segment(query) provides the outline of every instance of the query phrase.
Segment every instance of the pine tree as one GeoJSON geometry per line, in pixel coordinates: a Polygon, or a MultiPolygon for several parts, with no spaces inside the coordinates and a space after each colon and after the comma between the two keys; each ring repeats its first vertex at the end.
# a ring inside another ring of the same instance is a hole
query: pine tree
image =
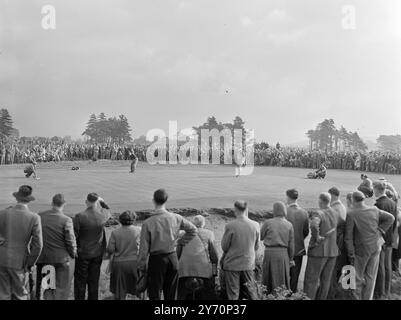
{"type": "Polygon", "coordinates": [[[120,127],[120,138],[122,142],[128,142],[132,140],[131,133],[130,133],[132,130],[129,125],[128,120],[124,115],[120,115],[119,117],[120,127]]]}
{"type": "Polygon", "coordinates": [[[82,135],[86,135],[90,137],[91,140],[95,140],[98,138],[97,135],[97,118],[95,114],[91,114],[90,119],[88,120],[86,129],[82,134],[82,135]]]}
{"type": "Polygon", "coordinates": [[[12,118],[7,109],[0,109],[0,134],[4,136],[8,137],[12,134],[13,128],[13,123],[12,118]]]}
{"type": "Polygon", "coordinates": [[[109,121],[106,117],[105,113],[101,112],[98,117],[97,128],[98,129],[97,140],[101,142],[106,142],[108,137],[109,127],[109,121]]]}
{"type": "Polygon", "coordinates": [[[95,114],[91,115],[86,128],[82,135],[88,135],[92,141],[97,142],[116,142],[120,143],[124,142],[128,142],[132,140],[131,135],[132,130],[129,125],[127,117],[121,114],[118,118],[114,117],[106,118],[106,114],[101,113],[97,118],[95,114]]]}

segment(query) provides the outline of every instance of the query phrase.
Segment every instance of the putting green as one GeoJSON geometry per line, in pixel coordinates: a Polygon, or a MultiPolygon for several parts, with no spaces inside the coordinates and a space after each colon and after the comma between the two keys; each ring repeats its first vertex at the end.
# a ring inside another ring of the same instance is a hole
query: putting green
{"type": "MultiPolygon", "coordinates": [[[[234,166],[216,165],[150,165],[146,163],[139,162],[136,174],[129,174],[129,161],[110,161],[104,160],[95,162],[89,161],[38,164],[37,170],[40,180],[28,179],[24,177],[23,171],[24,165],[0,166],[0,203],[2,208],[14,203],[12,192],[16,191],[21,184],[28,184],[33,187],[36,200],[31,204],[31,208],[36,211],[46,209],[49,205],[52,196],[56,193],[63,193],[67,201],[66,213],[73,214],[85,208],[84,200],[88,192],[96,192],[106,200],[115,212],[128,209],[135,210],[152,208],[152,192],[158,188],[165,188],[169,194],[168,207],[192,207],[202,209],[213,207],[231,207],[235,199],[243,199],[248,201],[250,208],[259,209],[270,209],[274,201],[285,200],[285,190],[289,188],[297,188],[300,193],[299,203],[306,208],[317,207],[317,195],[333,186],[338,187],[342,193],[343,200],[347,192],[353,191],[360,182],[360,171],[329,170],[325,180],[315,180],[305,179],[309,169],[271,167],[255,167],[252,175],[234,178],[234,166]],[[70,169],[74,166],[79,166],[81,170],[75,171],[70,169]]],[[[401,191],[401,175],[387,175],[386,177],[397,189],[401,191]]],[[[382,174],[367,173],[373,180],[378,179],[382,174]]]]}

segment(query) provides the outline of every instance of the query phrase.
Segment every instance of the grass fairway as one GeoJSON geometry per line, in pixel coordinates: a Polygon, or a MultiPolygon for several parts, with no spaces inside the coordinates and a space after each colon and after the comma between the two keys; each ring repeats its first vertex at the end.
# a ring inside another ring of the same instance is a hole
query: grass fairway
{"type": "MultiPolygon", "coordinates": [[[[360,172],[354,171],[329,170],[325,180],[315,180],[305,179],[309,169],[269,167],[255,167],[252,175],[234,178],[234,166],[202,165],[195,166],[177,165],[158,165],[152,166],[145,163],[139,163],[135,174],[129,174],[129,162],[123,161],[112,162],[108,161],[83,161],[73,162],[39,164],[37,169],[40,180],[26,179],[23,173],[24,165],[0,166],[0,207],[4,208],[15,203],[12,194],[21,184],[30,184],[34,189],[36,200],[29,206],[35,211],[47,209],[54,193],[63,193],[67,201],[66,213],[71,216],[85,209],[85,198],[88,192],[96,192],[102,196],[112,208],[112,212],[120,212],[127,209],[139,210],[152,208],[152,192],[159,188],[165,188],[169,194],[168,207],[173,208],[187,207],[200,209],[232,207],[234,199],[242,199],[247,200],[251,209],[271,209],[274,201],[285,201],[285,189],[296,187],[300,193],[299,204],[306,208],[316,207],[318,194],[334,186],[339,187],[344,203],[346,193],[355,190],[360,182],[360,172]],[[80,171],[72,171],[71,166],[80,166],[80,171]]],[[[222,216],[208,216],[206,227],[214,231],[216,238],[216,245],[221,254],[220,244],[225,224],[229,218],[222,216]]],[[[104,261],[102,268],[100,294],[102,300],[110,297],[108,278],[104,271],[108,262],[104,261]]],[[[391,181],[397,190],[401,190],[401,176],[387,175],[386,178],[391,181]]],[[[304,263],[300,278],[301,289],[303,284],[303,277],[306,259],[304,263]]],[[[373,181],[383,175],[368,173],[373,181]]],[[[397,292],[400,287],[399,280],[396,287],[397,292]]],[[[368,203],[374,204],[371,198],[368,203]]]]}
{"type": "MultiPolygon", "coordinates": [[[[46,209],[53,195],[59,192],[65,195],[68,205],[66,210],[69,214],[73,214],[83,209],[86,195],[90,192],[96,192],[102,196],[116,212],[127,209],[135,210],[152,208],[151,200],[153,191],[159,188],[166,188],[169,194],[168,207],[192,207],[196,208],[225,207],[231,207],[234,200],[243,199],[248,201],[250,208],[259,209],[270,209],[274,201],[285,200],[285,190],[294,187],[300,191],[300,204],[307,208],[316,206],[318,193],[326,191],[332,186],[336,186],[341,190],[343,199],[348,191],[353,191],[360,182],[360,173],[355,171],[329,170],[325,180],[314,180],[306,179],[306,175],[310,170],[306,169],[269,167],[255,167],[253,174],[248,176],[234,177],[234,167],[219,165],[200,165],[196,166],[182,165],[158,165],[152,166],[145,163],[139,163],[136,174],[129,174],[129,162],[123,161],[112,162],[108,161],[101,161],[93,162],[87,161],[83,162],[47,163],[38,165],[38,175],[41,179],[37,181],[25,178],[23,172],[24,165],[6,166],[0,166],[0,203],[2,207],[12,204],[14,200],[12,194],[21,184],[30,184],[34,189],[36,200],[31,206],[36,211],[46,209]],[[74,171],[70,169],[74,165],[79,165],[80,171],[74,171]]],[[[401,176],[394,175],[385,177],[390,180],[397,189],[401,190],[401,176]]],[[[382,174],[368,174],[373,180],[378,179],[382,174]]]]}

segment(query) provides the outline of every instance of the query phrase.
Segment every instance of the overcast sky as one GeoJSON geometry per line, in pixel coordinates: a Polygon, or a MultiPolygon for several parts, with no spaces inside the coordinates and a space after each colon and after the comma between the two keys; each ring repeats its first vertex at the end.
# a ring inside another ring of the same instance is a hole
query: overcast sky
{"type": "Polygon", "coordinates": [[[59,0],[0,0],[0,107],[9,109],[21,134],[28,136],[80,136],[91,112],[113,115],[126,114],[136,137],[152,128],[167,129],[169,120],[177,120],[180,129],[203,123],[209,114],[226,123],[238,115],[244,119],[247,127],[255,130],[256,139],[271,142],[293,143],[304,140],[306,131],[325,118],[333,118],[337,124],[366,136],[401,133],[401,0],[344,1],[300,0],[287,1],[245,0],[59,0]],[[47,3],[56,8],[56,30],[43,30],[41,7],[47,3]],[[356,29],[348,30],[342,27],[343,5],[355,5],[356,29]]]}

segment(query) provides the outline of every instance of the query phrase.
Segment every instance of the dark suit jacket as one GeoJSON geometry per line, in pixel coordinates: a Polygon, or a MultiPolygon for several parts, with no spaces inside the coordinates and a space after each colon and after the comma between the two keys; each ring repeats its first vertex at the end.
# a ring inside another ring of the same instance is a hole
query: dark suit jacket
{"type": "Polygon", "coordinates": [[[41,224],[39,215],[30,211],[26,206],[18,204],[16,206],[0,211],[0,266],[20,270],[34,265],[36,262],[39,256],[43,246],[41,224]]]}
{"type": "Polygon", "coordinates": [[[108,215],[102,212],[94,210],[93,208],[89,208],[83,212],[79,213],[74,217],[73,221],[77,244],[77,251],[79,256],[85,259],[93,258],[101,256],[105,253],[106,247],[105,228],[104,230],[105,224],[108,218],[108,215]]]}
{"type": "Polygon", "coordinates": [[[361,256],[367,256],[379,250],[378,242],[379,238],[390,228],[394,221],[394,217],[392,215],[373,206],[371,207],[367,206],[363,208],[352,209],[347,212],[345,238],[345,243],[348,255],[352,257],[356,255],[361,256]]]}
{"type": "Polygon", "coordinates": [[[388,246],[392,246],[393,236],[394,231],[395,233],[397,222],[397,207],[395,202],[384,195],[376,200],[375,206],[380,209],[389,213],[393,215],[395,219],[393,225],[386,232],[384,236],[385,244],[388,246]]]}
{"type": "Polygon", "coordinates": [[[50,264],[55,263],[64,263],[75,257],[77,249],[76,246],[76,241],[74,232],[72,219],[61,212],[53,209],[39,213],[41,220],[44,244],[42,252],[38,260],[38,263],[46,263],[50,264]]]}
{"type": "Polygon", "coordinates": [[[308,236],[309,232],[309,221],[307,212],[297,204],[292,204],[287,207],[287,220],[291,222],[293,226],[294,232],[294,243],[295,249],[294,256],[301,255],[305,255],[305,248],[304,239],[308,236]]]}
{"type": "Polygon", "coordinates": [[[326,208],[328,209],[319,210],[313,213],[312,217],[311,226],[311,239],[309,245],[308,256],[317,257],[334,257],[338,256],[337,237],[337,232],[336,230],[338,222],[336,212],[331,208],[326,208]],[[326,234],[334,228],[335,230],[328,235],[326,234]]]}

